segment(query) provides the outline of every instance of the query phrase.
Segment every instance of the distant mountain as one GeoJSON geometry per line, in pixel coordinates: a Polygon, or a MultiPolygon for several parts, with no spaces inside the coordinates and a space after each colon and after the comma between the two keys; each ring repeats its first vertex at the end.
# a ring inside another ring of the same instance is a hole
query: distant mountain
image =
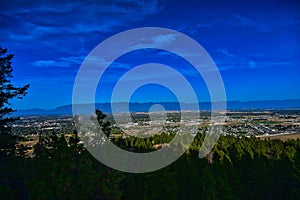
{"type": "Polygon", "coordinates": [[[24,116],[39,115],[47,115],[49,114],[49,110],[47,110],[36,108],[38,109],[32,109],[22,110],[18,110],[11,115],[15,116],[24,116]]]}
{"type": "MultiPolygon", "coordinates": [[[[227,110],[252,110],[275,109],[300,109],[300,99],[298,100],[279,100],[257,101],[248,101],[244,102],[240,101],[227,101],[227,110]]],[[[72,115],[72,105],[64,105],[51,110],[37,109],[20,110],[14,113],[14,116],[42,115],[72,115]]],[[[180,104],[177,102],[150,102],[146,103],[129,103],[129,112],[148,112],[152,105],[159,104],[164,107],[165,110],[172,111],[176,111],[180,110],[180,104]]],[[[110,103],[96,103],[95,106],[96,108],[101,110],[106,113],[110,113],[112,112],[110,103]]],[[[114,103],[114,112],[126,112],[125,106],[128,103],[121,102],[119,103],[114,103]]],[[[199,104],[200,110],[210,110],[212,102],[201,102],[199,104]]],[[[194,110],[194,107],[198,104],[188,103],[183,103],[185,110],[194,110]]],[[[222,108],[223,102],[213,102],[216,109],[222,108]]],[[[92,104],[79,104],[83,109],[91,105],[92,104]]],[[[161,111],[158,106],[154,111],[161,111]]]]}

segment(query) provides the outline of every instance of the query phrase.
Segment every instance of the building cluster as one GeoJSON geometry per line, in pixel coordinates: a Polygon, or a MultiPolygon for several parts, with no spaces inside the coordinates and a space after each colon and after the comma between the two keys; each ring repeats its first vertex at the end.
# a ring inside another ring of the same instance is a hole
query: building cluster
{"type": "MultiPolygon", "coordinates": [[[[226,135],[245,136],[256,136],[282,134],[293,134],[300,133],[300,111],[285,111],[228,111],[224,117],[222,122],[217,125],[222,127],[222,134],[226,135]]],[[[196,126],[202,130],[212,125],[211,120],[210,113],[206,112],[196,113],[190,112],[187,118],[181,119],[181,113],[177,112],[168,112],[167,116],[158,112],[149,114],[147,113],[133,113],[130,115],[132,120],[127,119],[128,114],[124,114],[124,118],[120,113],[118,118],[123,120],[119,120],[113,127],[117,127],[128,135],[144,137],[142,136],[148,137],[154,134],[157,134],[163,131],[176,133],[183,124],[186,127],[196,126]]],[[[12,125],[13,133],[26,135],[27,134],[39,134],[70,133],[75,129],[73,117],[65,115],[66,116],[37,116],[23,117],[12,125]]],[[[108,119],[112,119],[112,116],[108,116],[108,119]]],[[[113,120],[112,123],[116,123],[113,120]]]]}

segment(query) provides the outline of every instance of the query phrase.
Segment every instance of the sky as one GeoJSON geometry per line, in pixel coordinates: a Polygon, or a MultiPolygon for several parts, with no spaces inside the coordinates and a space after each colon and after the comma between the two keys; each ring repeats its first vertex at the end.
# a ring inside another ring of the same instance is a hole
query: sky
{"type": "MultiPolygon", "coordinates": [[[[15,85],[20,86],[30,83],[28,94],[23,100],[12,100],[13,108],[20,109],[40,108],[50,109],[63,105],[71,104],[74,82],[79,69],[84,60],[95,47],[108,38],[121,32],[135,28],[148,27],[161,27],[181,32],[199,43],[208,53],[216,65],[224,83],[227,101],[233,101],[300,99],[300,3],[296,1],[235,1],[195,0],[190,1],[176,0],[140,1],[118,0],[114,1],[90,0],[86,1],[34,0],[29,1],[19,0],[0,0],[0,46],[8,49],[8,52],[15,55],[13,61],[14,77],[12,81],[15,85]]],[[[172,67],[184,76],[191,83],[199,102],[210,101],[210,91],[206,88],[206,83],[186,60],[173,53],[155,49],[140,49],[122,55],[109,66],[101,78],[95,96],[95,102],[110,102],[113,89],[119,79],[136,66],[148,63],[160,63],[172,67]]],[[[176,96],[169,88],[154,84],[149,84],[140,88],[132,94],[131,101],[139,102],[160,101],[176,101],[176,96]]],[[[139,79],[151,78],[158,79],[167,79],[174,82],[173,74],[159,74],[160,70],[150,70],[145,73],[136,74],[129,82],[133,83],[139,79]]],[[[175,41],[172,37],[161,36],[156,38],[157,44],[175,41]]],[[[126,101],[120,96],[117,101],[126,101]]]]}

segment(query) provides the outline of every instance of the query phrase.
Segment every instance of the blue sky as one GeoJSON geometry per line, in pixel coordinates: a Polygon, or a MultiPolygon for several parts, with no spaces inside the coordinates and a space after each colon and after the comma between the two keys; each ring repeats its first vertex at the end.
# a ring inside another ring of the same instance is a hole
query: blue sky
{"type": "MultiPolygon", "coordinates": [[[[0,46],[8,48],[9,52],[15,54],[13,61],[14,74],[13,83],[20,86],[27,83],[31,84],[28,94],[22,101],[13,101],[13,106],[18,109],[35,108],[44,108],[48,109],[72,103],[72,93],[74,81],[78,70],[83,60],[94,47],[107,38],[118,33],[129,29],[141,27],[163,27],[182,32],[200,43],[211,56],[219,69],[225,85],[227,100],[267,100],[300,99],[299,87],[300,83],[300,4],[296,1],[194,1],[131,1],[127,0],[123,1],[66,1],[50,0],[16,1],[0,0],[0,46]]],[[[142,50],[129,53],[119,58],[107,72],[102,84],[96,95],[96,101],[102,102],[109,101],[111,91],[118,77],[134,66],[150,62],[154,62],[166,64],[186,75],[188,80],[193,84],[200,101],[209,101],[209,96],[205,84],[199,79],[190,74],[192,70],[188,63],[175,55],[153,50],[142,50]]],[[[151,85],[142,88],[132,97],[134,101],[174,101],[174,95],[165,88],[151,85]]]]}

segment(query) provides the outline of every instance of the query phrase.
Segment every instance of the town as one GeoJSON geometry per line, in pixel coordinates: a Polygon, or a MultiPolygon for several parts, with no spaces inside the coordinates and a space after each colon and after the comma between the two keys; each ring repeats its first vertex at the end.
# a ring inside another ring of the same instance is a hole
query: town
{"type": "MultiPolygon", "coordinates": [[[[284,135],[294,135],[300,133],[300,110],[270,110],[266,111],[227,111],[222,124],[223,128],[222,134],[226,135],[243,136],[251,137],[250,136],[262,137],[284,135]]],[[[198,119],[194,116],[188,121],[180,122],[181,113],[177,111],[169,111],[166,116],[161,112],[148,113],[142,112],[133,113],[129,114],[132,120],[128,121],[128,114],[124,113],[118,113],[118,123],[115,122],[113,115],[107,113],[107,119],[118,131],[114,132],[116,136],[122,132],[128,135],[139,137],[161,133],[162,131],[169,132],[169,131],[176,132],[181,122],[188,126],[197,125],[201,131],[204,127],[210,126],[210,112],[202,111],[198,119]]],[[[12,125],[12,133],[18,135],[33,135],[48,134],[71,133],[75,128],[73,116],[69,115],[56,115],[52,116],[26,116],[22,117],[12,125]]]]}

